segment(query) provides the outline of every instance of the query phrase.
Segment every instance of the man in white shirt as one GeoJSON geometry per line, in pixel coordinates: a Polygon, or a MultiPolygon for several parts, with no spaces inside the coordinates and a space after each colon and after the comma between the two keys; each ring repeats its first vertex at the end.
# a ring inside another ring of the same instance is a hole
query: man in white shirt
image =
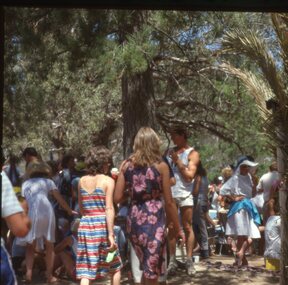
{"type": "Polygon", "coordinates": [[[279,175],[276,162],[273,162],[269,167],[269,172],[265,173],[260,179],[258,184],[256,188],[257,190],[257,194],[263,193],[264,205],[262,211],[264,223],[265,224],[267,220],[268,216],[267,208],[267,204],[270,198],[270,191],[273,184],[280,178],[279,175]]]}

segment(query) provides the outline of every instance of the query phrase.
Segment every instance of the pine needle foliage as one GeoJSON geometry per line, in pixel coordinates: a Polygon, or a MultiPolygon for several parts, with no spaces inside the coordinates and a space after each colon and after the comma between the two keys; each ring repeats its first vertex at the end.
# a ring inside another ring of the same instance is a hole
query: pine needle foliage
{"type": "Polygon", "coordinates": [[[269,138],[270,146],[275,154],[275,147],[280,148],[284,156],[284,176],[287,180],[288,174],[288,18],[287,14],[278,14],[274,13],[270,16],[278,45],[274,54],[268,42],[260,32],[256,30],[246,30],[234,29],[227,32],[222,41],[222,54],[244,55],[255,63],[261,72],[256,74],[250,71],[235,67],[232,63],[228,62],[223,63],[218,66],[219,69],[240,79],[251,95],[255,100],[264,121],[264,128],[269,138]]]}

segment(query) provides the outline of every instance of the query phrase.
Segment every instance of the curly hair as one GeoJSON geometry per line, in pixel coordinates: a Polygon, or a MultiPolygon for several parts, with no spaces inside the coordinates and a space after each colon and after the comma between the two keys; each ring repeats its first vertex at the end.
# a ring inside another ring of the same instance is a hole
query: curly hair
{"type": "Polygon", "coordinates": [[[134,149],[134,154],[132,155],[135,165],[142,166],[150,166],[154,164],[155,162],[159,162],[162,161],[161,158],[161,153],[160,148],[161,142],[158,136],[152,128],[148,127],[142,127],[138,132],[135,138],[134,142],[133,151],[134,149]]]}
{"type": "Polygon", "coordinates": [[[103,169],[105,164],[110,163],[111,165],[112,161],[112,155],[109,149],[108,149],[104,146],[97,146],[91,148],[86,155],[85,162],[87,169],[88,174],[90,174],[94,175],[97,173],[103,173],[103,169]]]}

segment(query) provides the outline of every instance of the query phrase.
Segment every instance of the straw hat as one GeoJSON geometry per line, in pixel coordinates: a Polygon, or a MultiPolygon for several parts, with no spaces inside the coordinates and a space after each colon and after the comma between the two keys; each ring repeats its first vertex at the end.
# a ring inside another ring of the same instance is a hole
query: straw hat
{"type": "Polygon", "coordinates": [[[51,167],[46,163],[42,161],[33,161],[28,164],[26,171],[27,176],[30,177],[36,174],[43,175],[43,174],[49,176],[51,175],[52,171],[51,172],[51,167]]]}

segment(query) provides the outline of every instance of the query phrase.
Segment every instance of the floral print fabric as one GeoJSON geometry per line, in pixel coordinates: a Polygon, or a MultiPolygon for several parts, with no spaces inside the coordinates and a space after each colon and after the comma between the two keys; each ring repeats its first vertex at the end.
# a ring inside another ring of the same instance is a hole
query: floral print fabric
{"type": "Polygon", "coordinates": [[[156,279],[160,275],[164,274],[164,268],[165,264],[164,253],[166,249],[165,238],[165,212],[162,198],[161,177],[159,171],[154,167],[134,167],[131,162],[125,172],[125,177],[126,185],[128,189],[130,198],[130,204],[127,222],[127,232],[132,245],[140,262],[140,268],[143,272],[144,276],[149,279],[156,279]]]}

